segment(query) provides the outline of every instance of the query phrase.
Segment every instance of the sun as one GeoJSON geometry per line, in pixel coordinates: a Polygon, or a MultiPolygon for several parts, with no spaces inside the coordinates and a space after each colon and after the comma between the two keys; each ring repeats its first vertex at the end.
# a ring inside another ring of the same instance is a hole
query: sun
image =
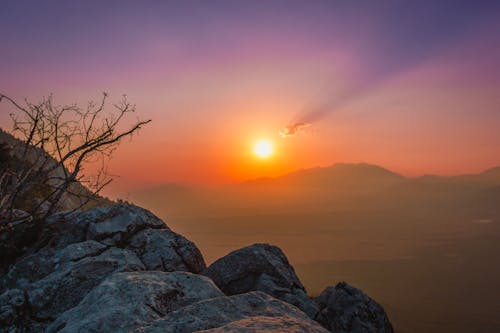
{"type": "Polygon", "coordinates": [[[268,140],[259,140],[254,146],[254,152],[258,157],[263,158],[267,158],[273,154],[273,147],[272,143],[268,140]]]}

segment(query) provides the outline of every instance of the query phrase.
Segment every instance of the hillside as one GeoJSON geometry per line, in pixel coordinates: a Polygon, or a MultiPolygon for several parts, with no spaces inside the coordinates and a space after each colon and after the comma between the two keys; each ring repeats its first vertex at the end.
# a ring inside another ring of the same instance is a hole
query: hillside
{"type": "MultiPolygon", "coordinates": [[[[88,201],[82,208],[87,209],[100,205],[110,204],[112,202],[100,196],[96,196],[81,183],[77,182],[70,185],[70,187],[63,197],[57,210],[60,211],[70,210],[81,207],[84,202],[88,201]]],[[[43,176],[50,180],[45,184],[43,188],[38,187],[36,193],[28,193],[25,195],[26,199],[18,203],[18,209],[25,210],[29,210],[28,207],[34,203],[30,202],[42,199],[44,193],[50,193],[52,187],[57,187],[64,177],[64,170],[60,167],[51,172],[51,174],[43,176]]],[[[0,144],[5,144],[9,150],[10,161],[5,161],[15,168],[19,165],[24,155],[24,142],[16,138],[7,132],[0,128],[0,144]]],[[[49,168],[57,164],[56,160],[38,148],[31,147],[23,163],[32,164],[39,160],[48,159],[45,168],[49,168]]]]}
{"type": "Polygon", "coordinates": [[[351,191],[368,191],[379,190],[401,182],[405,177],[378,166],[364,163],[357,164],[340,163],[327,167],[320,167],[304,169],[275,178],[264,178],[245,182],[241,185],[248,186],[281,186],[312,188],[320,188],[324,190],[351,191]]]}

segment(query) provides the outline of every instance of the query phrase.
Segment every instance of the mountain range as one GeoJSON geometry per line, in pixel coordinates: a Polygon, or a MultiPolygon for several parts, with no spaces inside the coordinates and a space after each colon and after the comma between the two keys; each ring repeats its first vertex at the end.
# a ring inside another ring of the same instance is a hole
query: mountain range
{"type": "Polygon", "coordinates": [[[173,183],[137,190],[130,194],[131,200],[158,210],[160,214],[175,213],[180,211],[188,215],[198,209],[212,210],[221,205],[226,207],[226,212],[257,206],[261,212],[269,207],[287,206],[291,209],[300,208],[305,204],[310,203],[314,205],[313,210],[320,209],[329,204],[350,206],[355,202],[357,206],[361,203],[367,207],[376,204],[409,205],[424,204],[428,205],[445,204],[477,211],[477,205],[481,206],[479,210],[494,212],[500,199],[500,167],[491,168],[480,173],[451,176],[426,175],[414,178],[406,177],[379,166],[364,163],[356,164],[341,163],[326,167],[319,167],[299,170],[276,178],[259,178],[233,185],[214,188],[205,188],[173,183]]]}

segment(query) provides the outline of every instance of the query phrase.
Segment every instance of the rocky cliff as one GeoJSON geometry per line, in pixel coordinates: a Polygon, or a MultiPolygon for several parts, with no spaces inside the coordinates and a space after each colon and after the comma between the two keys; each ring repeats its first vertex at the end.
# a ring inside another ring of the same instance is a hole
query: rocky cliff
{"type": "Polygon", "coordinates": [[[170,229],[165,223],[149,212],[139,207],[121,204],[93,209],[81,214],[57,213],[40,226],[37,236],[8,267],[0,278],[0,332],[200,332],[384,332],[394,332],[382,307],[361,291],[343,282],[328,288],[317,298],[311,299],[282,251],[277,247],[266,244],[256,244],[233,252],[206,267],[203,257],[196,245],[170,229]]]}

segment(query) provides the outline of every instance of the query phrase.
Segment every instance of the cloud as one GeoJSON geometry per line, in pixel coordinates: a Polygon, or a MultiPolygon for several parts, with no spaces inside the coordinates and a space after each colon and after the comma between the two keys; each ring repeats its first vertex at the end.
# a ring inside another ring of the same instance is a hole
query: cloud
{"type": "Polygon", "coordinates": [[[283,129],[279,131],[279,135],[283,138],[286,138],[295,136],[302,131],[311,124],[303,122],[299,122],[297,123],[289,124],[283,129]]]}

